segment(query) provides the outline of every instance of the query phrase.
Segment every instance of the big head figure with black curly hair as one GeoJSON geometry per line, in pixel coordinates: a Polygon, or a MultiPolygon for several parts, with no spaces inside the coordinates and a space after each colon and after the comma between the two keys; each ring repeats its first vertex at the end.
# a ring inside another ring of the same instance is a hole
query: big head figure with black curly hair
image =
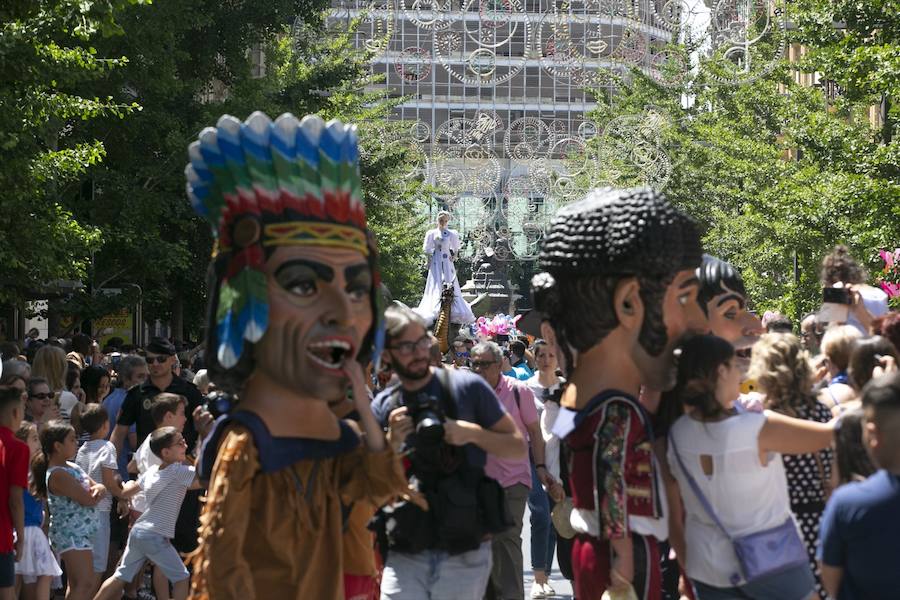
{"type": "Polygon", "coordinates": [[[569,383],[562,397],[563,408],[554,428],[571,454],[570,484],[573,501],[572,525],[580,534],[572,548],[577,597],[598,597],[607,588],[630,581],[641,598],[658,598],[661,591],[657,539],[665,539],[667,530],[663,495],[651,444],[652,434],[648,415],[636,400],[642,384],[660,392],[675,385],[677,351],[686,334],[708,330],[707,320],[697,301],[699,285],[696,272],[702,252],[695,222],[669,204],[663,195],[650,189],[608,189],[590,191],[587,197],[560,210],[554,219],[539,259],[540,272],[531,283],[536,310],[542,313],[541,335],[556,347],[569,383]]]}

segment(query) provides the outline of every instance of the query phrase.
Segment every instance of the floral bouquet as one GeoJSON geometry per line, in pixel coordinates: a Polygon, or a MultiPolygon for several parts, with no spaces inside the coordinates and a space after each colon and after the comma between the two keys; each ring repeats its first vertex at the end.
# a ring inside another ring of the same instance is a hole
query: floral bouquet
{"type": "Polygon", "coordinates": [[[879,254],[884,263],[883,269],[878,279],[879,286],[887,293],[891,307],[895,309],[900,309],[900,248],[896,248],[893,252],[885,250],[880,250],[879,254]]]}

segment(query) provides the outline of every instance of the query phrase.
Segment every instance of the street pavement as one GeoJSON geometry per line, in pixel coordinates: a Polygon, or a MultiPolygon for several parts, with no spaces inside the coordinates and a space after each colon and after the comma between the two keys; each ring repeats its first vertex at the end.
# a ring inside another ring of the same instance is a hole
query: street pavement
{"type": "MultiPolygon", "coordinates": [[[[525,568],[523,573],[525,584],[525,599],[529,600],[532,585],[534,580],[531,568],[531,558],[530,512],[526,506],[523,525],[522,538],[522,542],[523,560],[525,568]]],[[[571,600],[573,591],[570,582],[563,578],[560,573],[557,560],[554,551],[554,558],[552,571],[550,577],[550,584],[555,590],[557,595],[550,598],[564,600],[571,600]]]]}

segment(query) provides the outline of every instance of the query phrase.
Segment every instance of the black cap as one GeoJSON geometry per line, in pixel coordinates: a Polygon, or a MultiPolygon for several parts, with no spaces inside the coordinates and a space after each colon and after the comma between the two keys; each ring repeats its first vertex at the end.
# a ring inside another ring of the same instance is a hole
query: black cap
{"type": "Polygon", "coordinates": [[[155,354],[166,355],[175,355],[176,351],[175,346],[167,339],[163,337],[153,337],[146,347],[146,350],[155,354]]]}

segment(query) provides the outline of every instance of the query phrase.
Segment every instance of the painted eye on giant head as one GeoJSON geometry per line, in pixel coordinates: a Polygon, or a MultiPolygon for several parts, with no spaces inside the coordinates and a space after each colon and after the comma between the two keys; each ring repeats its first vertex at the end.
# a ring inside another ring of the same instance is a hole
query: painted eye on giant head
{"type": "Polygon", "coordinates": [[[310,264],[305,261],[291,261],[284,264],[276,270],[275,279],[280,287],[297,298],[306,299],[310,299],[316,296],[319,288],[318,280],[321,279],[321,274],[310,264]]]}

